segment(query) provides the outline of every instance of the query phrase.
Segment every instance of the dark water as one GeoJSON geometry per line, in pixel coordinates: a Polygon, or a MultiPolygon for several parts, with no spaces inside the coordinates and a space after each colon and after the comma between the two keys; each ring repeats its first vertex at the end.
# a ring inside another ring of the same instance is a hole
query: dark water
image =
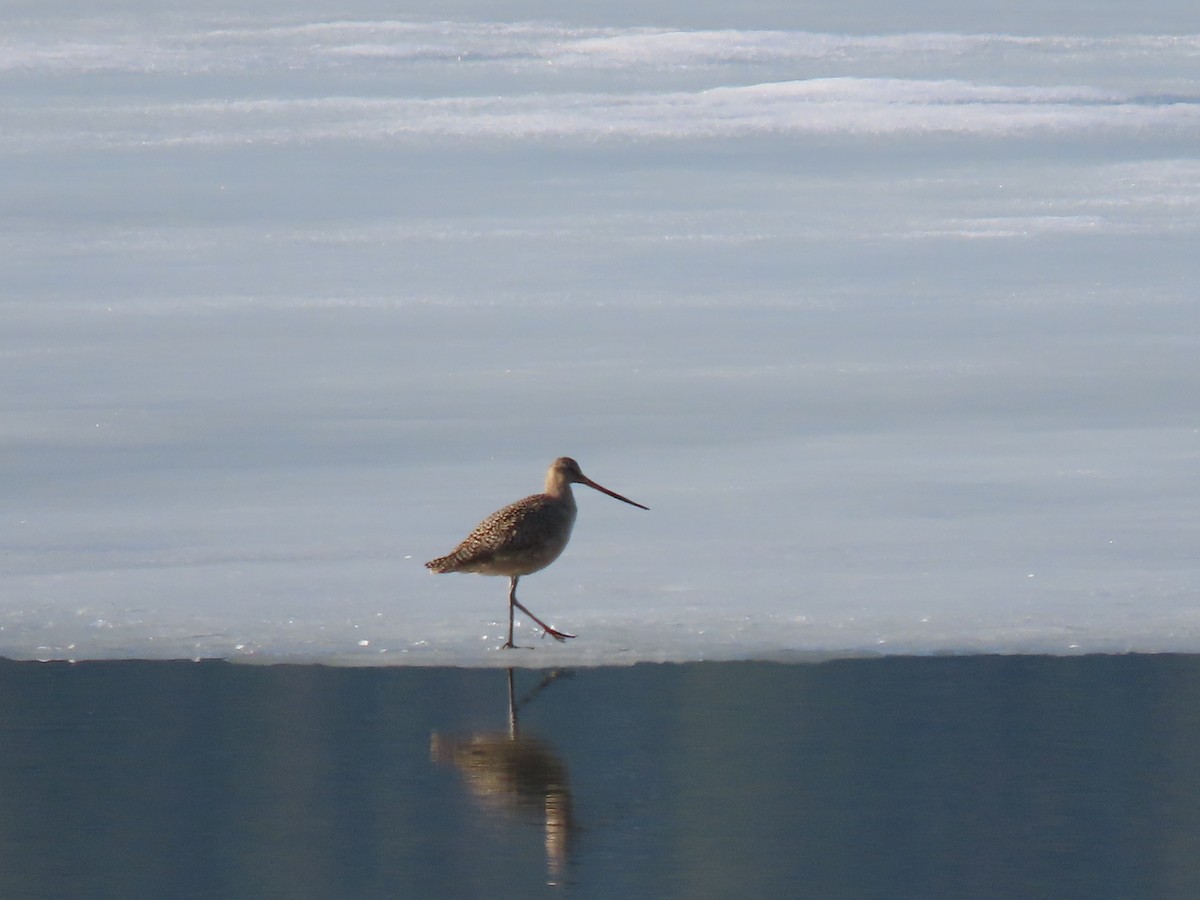
{"type": "Polygon", "coordinates": [[[731,663],[514,673],[517,724],[510,728],[508,674],[503,670],[349,669],[148,662],[0,665],[0,897],[240,898],[527,897],[558,893],[579,897],[1120,898],[1200,896],[1200,658],[1179,656],[902,658],[791,665],[731,663]]]}

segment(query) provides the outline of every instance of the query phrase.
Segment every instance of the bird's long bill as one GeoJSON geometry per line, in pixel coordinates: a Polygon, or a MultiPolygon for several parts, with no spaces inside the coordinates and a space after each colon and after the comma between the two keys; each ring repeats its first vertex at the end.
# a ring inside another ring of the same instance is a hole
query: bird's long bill
{"type": "Polygon", "coordinates": [[[649,510],[649,507],[642,505],[600,485],[585,476],[583,483],[594,489],[626,503],[645,510],[649,510]]]}

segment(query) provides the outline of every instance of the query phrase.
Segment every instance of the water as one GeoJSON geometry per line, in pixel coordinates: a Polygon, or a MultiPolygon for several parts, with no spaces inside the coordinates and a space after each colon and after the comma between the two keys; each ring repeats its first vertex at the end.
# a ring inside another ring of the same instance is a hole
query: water
{"type": "Polygon", "coordinates": [[[1200,650],[1197,430],[1200,136],[1194,9],[1179,0],[1124,4],[703,4],[509,5],[506,20],[474,0],[395,9],[370,0],[183,4],[11,0],[0,16],[0,657],[111,662],[0,665],[0,890],[15,896],[588,896],[1171,897],[1196,895],[1195,657],[1080,653],[1200,650]],[[519,630],[520,653],[503,653],[504,584],[423,571],[487,512],[539,488],[545,465],[565,453],[650,514],[586,494],[572,546],[556,565],[521,584],[530,608],[580,637],[562,648],[519,630]],[[182,658],[338,664],[348,668],[148,662],[182,658]],[[521,741],[510,738],[507,665],[514,673],[521,741]]]}
{"type": "Polygon", "coordinates": [[[1183,897],[1199,888],[1200,770],[1195,758],[1200,662],[1193,656],[892,658],[794,666],[744,662],[516,672],[517,740],[509,737],[507,673],[486,669],[266,667],[181,663],[6,664],[0,670],[1,888],[12,897],[183,897],[595,896],[722,897],[745,893],[770,897],[1183,897]]]}

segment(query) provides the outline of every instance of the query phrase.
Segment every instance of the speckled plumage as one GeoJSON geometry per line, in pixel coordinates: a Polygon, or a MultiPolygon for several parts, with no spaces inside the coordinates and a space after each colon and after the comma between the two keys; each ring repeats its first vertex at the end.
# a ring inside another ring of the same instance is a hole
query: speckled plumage
{"type": "Polygon", "coordinates": [[[583,474],[575,460],[561,456],[552,463],[547,473],[544,493],[532,495],[502,508],[481,521],[454,550],[424,564],[435,573],[468,572],[489,575],[501,575],[510,577],[508,648],[513,646],[513,608],[520,608],[549,634],[560,641],[574,636],[549,627],[517,601],[515,591],[519,577],[544,569],[559,557],[568,543],[576,517],[577,507],[571,489],[573,483],[584,484],[631,505],[647,508],[593,482],[583,474]]]}
{"type": "Polygon", "coordinates": [[[487,517],[449,554],[425,564],[436,573],[465,572],[493,575],[526,575],[540,570],[551,564],[566,547],[576,516],[577,508],[569,489],[565,497],[558,498],[545,494],[535,494],[508,505],[487,517]]]}

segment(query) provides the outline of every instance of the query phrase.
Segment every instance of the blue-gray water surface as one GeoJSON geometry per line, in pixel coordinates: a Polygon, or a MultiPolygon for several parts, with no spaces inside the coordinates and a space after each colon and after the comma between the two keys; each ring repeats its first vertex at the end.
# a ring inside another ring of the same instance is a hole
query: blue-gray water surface
{"type": "Polygon", "coordinates": [[[0,896],[25,898],[526,897],[557,893],[578,897],[1131,898],[1200,896],[1200,657],[1134,656],[881,658],[809,664],[707,663],[566,671],[278,666],[145,662],[0,664],[0,896]]]}

